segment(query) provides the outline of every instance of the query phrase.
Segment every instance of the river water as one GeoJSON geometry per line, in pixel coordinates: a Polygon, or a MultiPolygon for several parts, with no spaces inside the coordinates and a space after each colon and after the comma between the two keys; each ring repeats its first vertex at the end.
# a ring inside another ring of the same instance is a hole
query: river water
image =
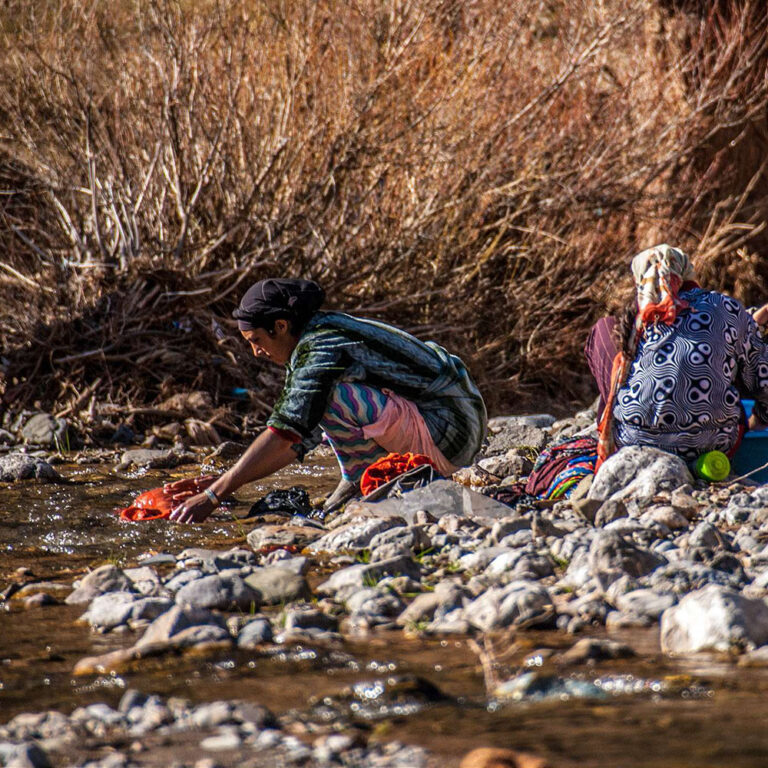
{"type": "MultiPolygon", "coordinates": [[[[499,703],[488,696],[480,657],[494,663],[493,672],[502,680],[521,671],[536,671],[536,648],[567,648],[575,639],[558,632],[525,632],[496,638],[484,649],[466,637],[443,639],[405,636],[400,630],[380,632],[334,648],[286,647],[264,655],[233,651],[203,661],[188,657],[147,661],[140,671],[118,675],[74,677],[72,667],[82,657],[100,654],[133,643],[133,635],[98,635],[75,622],[85,606],[55,605],[24,610],[11,599],[0,614],[0,724],[21,712],[55,709],[68,713],[85,704],[103,700],[115,707],[126,688],[198,701],[235,698],[254,700],[280,715],[292,712],[312,730],[312,722],[332,718],[380,737],[418,744],[435,752],[441,765],[457,767],[462,754],[477,746],[509,747],[544,754],[557,766],[656,768],[719,766],[730,768],[764,768],[768,763],[768,670],[741,668],[722,656],[690,660],[664,658],[658,647],[658,627],[610,636],[631,645],[640,655],[632,659],[559,670],[560,679],[599,685],[601,696],[584,698],[544,688],[541,696],[499,703]],[[405,682],[389,690],[387,684],[404,676],[405,682]]],[[[118,521],[113,509],[126,505],[134,494],[193,472],[153,472],[120,478],[103,466],[64,465],[57,469],[74,483],[58,486],[26,483],[0,487],[0,590],[20,578],[18,568],[30,569],[35,578],[68,585],[88,569],[109,562],[131,567],[145,553],[177,553],[188,546],[225,549],[244,544],[249,527],[222,510],[208,525],[180,526],[164,523],[125,524],[118,521]]],[[[283,471],[265,485],[250,485],[234,513],[272,489],[299,484],[318,496],[332,490],[336,479],[331,456],[283,471]]]]}

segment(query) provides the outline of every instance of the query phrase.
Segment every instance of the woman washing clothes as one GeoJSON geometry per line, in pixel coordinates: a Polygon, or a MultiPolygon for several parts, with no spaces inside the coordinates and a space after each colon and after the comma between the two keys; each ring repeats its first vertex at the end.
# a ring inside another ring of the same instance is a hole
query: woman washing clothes
{"type": "Polygon", "coordinates": [[[202,493],[185,499],[169,516],[177,522],[199,522],[205,520],[219,503],[245,484],[274,473],[318,445],[325,436],[337,456],[343,480],[325,505],[328,509],[355,494],[364,469],[389,453],[420,453],[430,458],[440,473],[447,475],[470,463],[484,439],[487,417],[483,399],[461,360],[433,342],[423,342],[394,326],[333,311],[321,311],[325,293],[316,282],[296,279],[266,279],[251,286],[234,312],[240,332],[254,354],[286,367],[286,382],[263,431],[235,464],[202,493]]]}
{"type": "Polygon", "coordinates": [[[731,457],[738,447],[747,426],[740,398],[754,398],[754,409],[748,425],[750,429],[764,428],[768,423],[768,348],[755,323],[768,319],[768,308],[762,307],[753,318],[737,300],[699,286],[689,258],[677,248],[660,245],[637,254],[631,263],[637,297],[623,319],[603,318],[592,328],[585,351],[600,392],[598,459],[599,463],[623,445],[645,445],[657,447],[691,461],[710,450],[720,450],[731,457]]]}

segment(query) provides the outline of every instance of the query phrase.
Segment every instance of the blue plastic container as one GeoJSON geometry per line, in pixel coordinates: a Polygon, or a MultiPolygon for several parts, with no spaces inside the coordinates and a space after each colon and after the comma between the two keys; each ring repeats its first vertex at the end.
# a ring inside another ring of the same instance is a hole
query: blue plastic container
{"type": "MultiPolygon", "coordinates": [[[[768,463],[768,430],[748,431],[745,435],[740,447],[731,461],[733,475],[740,476],[768,463]]],[[[755,484],[761,484],[768,483],[768,467],[752,474],[745,482],[751,482],[755,484]]],[[[742,400],[748,418],[750,416],[755,402],[751,400],[742,400]]]]}

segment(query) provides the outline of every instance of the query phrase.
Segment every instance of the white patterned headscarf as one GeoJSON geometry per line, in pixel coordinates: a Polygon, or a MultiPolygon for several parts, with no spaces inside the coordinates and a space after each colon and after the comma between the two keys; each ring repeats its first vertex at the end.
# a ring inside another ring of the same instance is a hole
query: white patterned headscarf
{"type": "Polygon", "coordinates": [[[682,284],[687,281],[695,280],[695,272],[689,258],[683,251],[665,244],[661,244],[645,250],[636,255],[631,263],[636,286],[638,310],[642,325],[660,321],[670,325],[676,318],[678,311],[688,306],[686,302],[679,299],[678,293],[682,284]]]}

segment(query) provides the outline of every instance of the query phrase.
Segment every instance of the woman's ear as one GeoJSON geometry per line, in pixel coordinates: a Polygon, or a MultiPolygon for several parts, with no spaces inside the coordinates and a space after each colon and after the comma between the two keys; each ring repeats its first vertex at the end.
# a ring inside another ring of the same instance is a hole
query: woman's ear
{"type": "Polygon", "coordinates": [[[283,336],[291,332],[291,325],[287,319],[281,318],[274,321],[274,329],[273,334],[283,336]]]}

